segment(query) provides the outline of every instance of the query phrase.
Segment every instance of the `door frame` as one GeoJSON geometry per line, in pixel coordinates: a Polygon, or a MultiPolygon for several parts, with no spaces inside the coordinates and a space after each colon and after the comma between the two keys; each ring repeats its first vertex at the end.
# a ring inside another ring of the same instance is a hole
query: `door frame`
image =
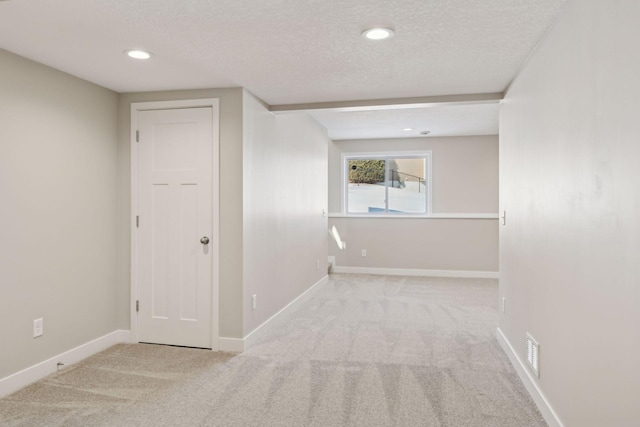
{"type": "Polygon", "coordinates": [[[131,342],[139,342],[138,333],[138,321],[136,307],[139,289],[138,280],[138,261],[137,257],[138,239],[136,220],[138,209],[138,152],[136,139],[138,127],[138,113],[142,111],[197,108],[208,107],[212,108],[212,190],[212,237],[210,245],[212,259],[211,310],[212,351],[219,351],[219,295],[220,273],[219,257],[220,251],[220,157],[219,153],[220,145],[220,111],[218,98],[131,103],[131,125],[130,134],[131,156],[131,239],[130,314],[131,342]]]}

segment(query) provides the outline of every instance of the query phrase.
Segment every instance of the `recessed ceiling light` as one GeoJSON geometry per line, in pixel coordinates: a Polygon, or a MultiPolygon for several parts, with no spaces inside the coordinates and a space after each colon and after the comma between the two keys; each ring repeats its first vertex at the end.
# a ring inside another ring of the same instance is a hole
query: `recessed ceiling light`
{"type": "Polygon", "coordinates": [[[362,32],[362,36],[368,39],[373,40],[383,40],[392,37],[394,34],[394,30],[387,28],[383,28],[377,27],[379,28],[371,28],[366,30],[362,32]]]}
{"type": "Polygon", "coordinates": [[[408,128],[404,128],[401,130],[406,131],[412,131],[413,129],[414,128],[406,127],[408,128]]]}
{"type": "Polygon", "coordinates": [[[128,50],[124,52],[130,57],[136,59],[148,59],[151,57],[151,53],[141,50],[128,50]]]}

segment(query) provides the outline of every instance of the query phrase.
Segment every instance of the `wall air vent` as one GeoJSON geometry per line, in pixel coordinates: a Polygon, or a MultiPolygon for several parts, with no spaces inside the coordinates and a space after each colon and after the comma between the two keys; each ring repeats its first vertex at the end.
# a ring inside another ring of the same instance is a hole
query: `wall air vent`
{"type": "Polygon", "coordinates": [[[527,332],[526,337],[527,362],[533,371],[537,378],[539,376],[539,345],[535,339],[527,332]]]}

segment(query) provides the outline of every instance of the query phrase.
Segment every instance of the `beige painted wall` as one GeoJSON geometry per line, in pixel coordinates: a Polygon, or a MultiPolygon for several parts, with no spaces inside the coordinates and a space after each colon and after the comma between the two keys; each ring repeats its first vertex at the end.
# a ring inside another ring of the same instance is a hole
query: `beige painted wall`
{"type": "Polygon", "coordinates": [[[328,139],[326,130],[306,114],[273,115],[253,96],[245,90],[243,103],[244,115],[243,135],[244,139],[243,191],[244,199],[243,255],[244,261],[244,334],[249,333],[326,275],[327,243],[327,218],[321,214],[327,202],[327,159],[328,139]],[[257,298],[257,307],[253,311],[251,297],[255,294],[257,298]]]}
{"type": "Polygon", "coordinates": [[[134,102],[142,102],[210,98],[218,98],[220,102],[220,291],[219,295],[221,303],[219,308],[220,337],[243,338],[242,294],[243,278],[242,266],[243,168],[242,103],[243,91],[240,87],[228,89],[217,89],[123,94],[119,95],[118,108],[119,180],[119,237],[118,324],[120,328],[129,329],[130,323],[130,244],[131,199],[130,182],[131,171],[130,142],[130,105],[134,102]]]}
{"type": "MultiPolygon", "coordinates": [[[[474,271],[498,272],[498,219],[370,218],[345,218],[331,217],[328,226],[336,225],[347,246],[346,251],[339,251],[332,240],[329,245],[329,255],[335,256],[337,266],[354,267],[474,271]],[[363,248],[368,252],[366,257],[360,256],[363,248]]],[[[342,196],[342,153],[350,153],[420,151],[432,151],[432,213],[437,214],[462,213],[498,213],[498,136],[473,136],[463,137],[337,141],[329,143],[329,208],[331,213],[340,213],[342,196]]]]}
{"type": "Polygon", "coordinates": [[[496,272],[498,268],[497,260],[498,248],[498,225],[496,220],[456,219],[363,218],[330,218],[329,226],[336,226],[347,246],[343,251],[338,250],[335,243],[332,239],[329,246],[329,255],[336,257],[336,265],[350,267],[472,271],[496,272]],[[361,255],[362,249],[367,251],[366,258],[361,255]]]}
{"type": "Polygon", "coordinates": [[[0,281],[0,378],[4,377],[116,330],[117,212],[117,177],[118,171],[116,123],[117,95],[113,92],[4,51],[0,50],[0,281]],[[32,337],[34,319],[43,317],[45,334],[37,339],[32,337]]]}
{"type": "Polygon", "coordinates": [[[432,154],[433,207],[432,213],[497,213],[498,199],[498,136],[472,136],[470,137],[456,137],[358,140],[332,141],[329,147],[329,208],[332,213],[341,212],[342,170],[341,157],[342,153],[353,153],[430,150],[432,154]]]}
{"type": "Polygon", "coordinates": [[[507,298],[507,314],[500,317],[500,327],[521,357],[526,361],[524,343],[526,331],[540,342],[540,377],[537,383],[565,426],[640,426],[640,368],[640,191],[638,100],[640,96],[640,57],[638,53],[640,2],[633,0],[613,2],[598,0],[570,1],[563,16],[530,59],[508,92],[501,110],[501,205],[507,212],[508,224],[500,230],[501,295],[507,298]]]}

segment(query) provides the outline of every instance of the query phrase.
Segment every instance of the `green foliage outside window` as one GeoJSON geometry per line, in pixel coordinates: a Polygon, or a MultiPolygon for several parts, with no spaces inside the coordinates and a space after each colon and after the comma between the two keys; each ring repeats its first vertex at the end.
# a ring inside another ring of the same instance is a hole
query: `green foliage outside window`
{"type": "Polygon", "coordinates": [[[385,160],[350,160],[348,165],[349,171],[349,182],[354,183],[373,184],[385,182],[385,160]]]}
{"type": "MultiPolygon", "coordinates": [[[[359,184],[374,184],[383,183],[385,180],[385,160],[349,160],[348,169],[349,167],[349,182],[359,184]]],[[[393,181],[393,187],[404,187],[404,179],[399,173],[397,162],[392,158],[389,165],[391,178],[393,181]]]]}

